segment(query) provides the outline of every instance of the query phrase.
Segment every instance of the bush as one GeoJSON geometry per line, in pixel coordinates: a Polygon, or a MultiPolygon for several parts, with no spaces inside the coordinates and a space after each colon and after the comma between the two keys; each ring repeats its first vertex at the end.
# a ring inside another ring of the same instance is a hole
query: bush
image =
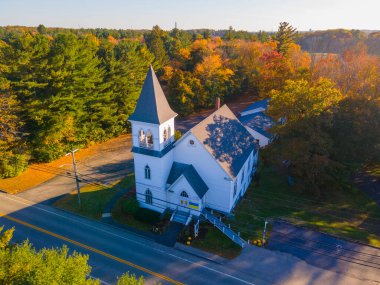
{"type": "Polygon", "coordinates": [[[8,178],[17,176],[26,170],[28,163],[28,159],[27,155],[21,154],[4,153],[0,159],[0,178],[8,178]]]}
{"type": "Polygon", "coordinates": [[[144,208],[139,208],[134,216],[136,219],[142,222],[149,223],[153,225],[160,221],[160,213],[144,208]]]}
{"type": "Polygon", "coordinates": [[[123,212],[127,214],[134,215],[135,215],[140,208],[138,201],[133,197],[131,197],[124,200],[123,199],[122,206],[123,212]]]}

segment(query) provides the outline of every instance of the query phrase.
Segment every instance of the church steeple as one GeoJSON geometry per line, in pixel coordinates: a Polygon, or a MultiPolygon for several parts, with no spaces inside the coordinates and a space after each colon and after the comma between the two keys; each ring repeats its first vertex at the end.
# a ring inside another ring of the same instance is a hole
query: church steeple
{"type": "Polygon", "coordinates": [[[133,114],[129,118],[129,120],[134,121],[156,124],[160,125],[165,122],[172,118],[176,117],[178,115],[170,107],[155,73],[152,66],[150,66],[143,85],[142,90],[135,109],[133,114]]]}

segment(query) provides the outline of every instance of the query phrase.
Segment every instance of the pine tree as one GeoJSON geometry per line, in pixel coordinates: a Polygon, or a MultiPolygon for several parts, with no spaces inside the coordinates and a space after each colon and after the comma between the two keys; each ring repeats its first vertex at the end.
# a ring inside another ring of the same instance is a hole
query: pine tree
{"type": "Polygon", "coordinates": [[[282,54],[286,55],[290,44],[295,42],[296,38],[298,35],[295,28],[292,27],[289,23],[285,22],[281,22],[279,26],[278,30],[275,36],[275,40],[277,41],[277,51],[282,54]]]}

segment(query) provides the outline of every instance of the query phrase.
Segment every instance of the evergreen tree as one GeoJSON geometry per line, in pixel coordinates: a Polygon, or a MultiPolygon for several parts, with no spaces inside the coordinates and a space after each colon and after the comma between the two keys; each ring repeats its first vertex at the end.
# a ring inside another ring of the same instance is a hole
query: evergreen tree
{"type": "Polygon", "coordinates": [[[165,34],[163,30],[158,26],[154,26],[151,32],[150,33],[145,35],[145,40],[148,47],[155,57],[155,65],[156,69],[160,69],[161,68],[167,64],[169,59],[168,58],[165,48],[164,41],[165,34]]]}
{"type": "Polygon", "coordinates": [[[295,41],[298,35],[296,29],[292,27],[289,23],[285,22],[281,22],[279,26],[278,30],[275,36],[275,40],[277,41],[277,51],[282,54],[286,55],[287,52],[290,44],[295,43],[295,41]]]}

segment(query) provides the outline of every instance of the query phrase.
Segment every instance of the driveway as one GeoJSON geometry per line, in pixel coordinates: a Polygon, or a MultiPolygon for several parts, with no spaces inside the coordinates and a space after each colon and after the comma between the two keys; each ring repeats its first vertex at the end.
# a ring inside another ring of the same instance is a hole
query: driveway
{"type": "Polygon", "coordinates": [[[289,224],[285,222],[275,221],[273,227],[268,245],[268,249],[284,252],[288,253],[301,259],[314,266],[336,272],[341,273],[370,282],[375,281],[380,283],[380,249],[336,238],[336,237],[318,232],[289,224]]]}
{"type": "MultiPolygon", "coordinates": [[[[107,144],[104,148],[100,148],[99,152],[92,156],[76,164],[81,182],[80,185],[83,186],[87,184],[108,184],[124,177],[133,170],[133,155],[131,152],[131,135],[127,136],[115,141],[112,145],[107,144]]],[[[71,192],[76,188],[76,184],[73,171],[68,171],[61,169],[45,168],[40,171],[51,171],[58,174],[57,176],[33,188],[16,195],[20,197],[35,202],[48,204],[52,203],[57,199],[66,194],[71,192]]]]}

